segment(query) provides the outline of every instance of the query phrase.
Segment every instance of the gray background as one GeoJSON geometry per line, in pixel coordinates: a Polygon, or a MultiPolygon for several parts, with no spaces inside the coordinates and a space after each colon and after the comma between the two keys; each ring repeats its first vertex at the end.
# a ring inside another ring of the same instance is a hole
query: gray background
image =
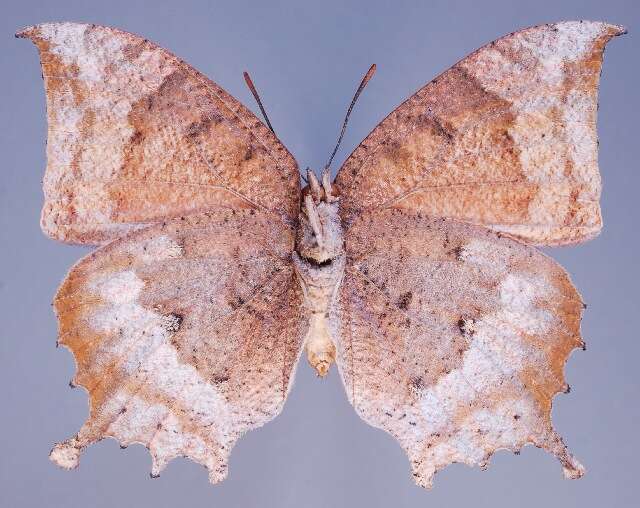
{"type": "Polygon", "coordinates": [[[3,164],[0,186],[0,334],[0,505],[8,507],[205,506],[506,506],[637,507],[639,435],[638,316],[638,105],[639,3],[632,1],[530,2],[313,2],[139,2],[134,0],[93,2],[36,2],[24,1],[1,4],[0,152],[3,164]],[[541,451],[528,446],[519,457],[500,451],[487,472],[455,464],[437,475],[434,490],[427,492],[413,485],[406,457],[390,436],[361,422],[347,401],[335,369],[325,381],[316,379],[306,364],[301,364],[294,389],[280,418],[241,439],[231,457],[229,479],[215,487],[208,484],[204,469],[183,459],[174,461],[159,479],[149,479],[150,457],[141,445],[122,451],[111,439],[88,448],[77,471],[60,471],[46,459],[52,443],[75,433],[87,415],[85,391],[66,387],[74,368],[69,352],[55,349],[56,324],[49,301],[70,265],[88,250],[49,241],[40,233],[41,179],[45,162],[45,104],[36,50],[30,43],[13,39],[13,32],[24,25],[53,20],[86,21],[115,26],[148,37],[187,60],[256,111],[241,72],[250,69],[278,134],[303,166],[321,167],[333,146],[346,107],[359,79],[371,63],[378,63],[378,72],[358,104],[336,166],[386,114],[413,91],[480,45],[519,28],[543,22],[581,18],[626,24],[631,34],[614,40],[607,49],[600,92],[600,163],[604,179],[603,210],[606,225],[601,237],[580,247],[553,250],[551,254],[568,269],[589,306],[582,325],[589,351],[575,353],[565,370],[572,394],[557,397],[553,413],[556,427],[589,470],[581,481],[564,481],[558,462],[541,451]]]}

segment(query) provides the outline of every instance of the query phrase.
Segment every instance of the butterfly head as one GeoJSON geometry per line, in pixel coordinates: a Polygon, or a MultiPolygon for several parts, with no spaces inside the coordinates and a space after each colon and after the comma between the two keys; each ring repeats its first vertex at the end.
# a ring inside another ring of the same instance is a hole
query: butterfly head
{"type": "Polygon", "coordinates": [[[313,264],[330,264],[330,261],[344,254],[342,230],[338,213],[338,197],[334,193],[330,180],[330,174],[328,170],[323,171],[321,183],[312,171],[307,171],[309,185],[303,190],[303,200],[297,236],[296,250],[302,258],[313,264]]]}

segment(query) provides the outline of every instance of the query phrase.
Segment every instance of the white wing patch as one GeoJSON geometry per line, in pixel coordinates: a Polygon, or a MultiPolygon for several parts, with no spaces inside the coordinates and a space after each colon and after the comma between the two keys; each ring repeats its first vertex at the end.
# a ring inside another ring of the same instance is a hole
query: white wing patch
{"type": "MultiPolygon", "coordinates": [[[[600,192],[600,177],[597,164],[596,102],[590,89],[585,86],[573,88],[565,92],[568,62],[578,62],[591,57],[594,41],[602,36],[602,24],[585,22],[581,23],[562,23],[554,25],[552,30],[527,30],[503,42],[504,47],[488,47],[460,65],[488,90],[500,97],[519,106],[514,122],[508,131],[519,150],[519,159],[522,170],[529,180],[536,183],[561,182],[565,177],[568,163],[574,173],[573,182],[585,183],[576,196],[574,187],[559,185],[555,195],[538,194],[529,204],[530,221],[535,224],[546,224],[552,221],[551,210],[561,202],[566,202],[568,212],[570,198],[587,203],[598,200],[600,192]],[[533,68],[521,65],[505,54],[519,54],[525,60],[538,62],[533,68]],[[567,163],[558,163],[558,146],[566,147],[567,163]],[[548,120],[560,115],[562,129],[548,120]],[[530,86],[535,73],[536,87],[530,86]],[[505,74],[509,81],[505,83],[505,74]]],[[[510,225],[496,225],[495,229],[509,231],[510,225]]]]}
{"type": "Polygon", "coordinates": [[[387,431],[398,440],[409,456],[415,482],[429,488],[436,472],[454,462],[486,467],[492,454],[501,448],[516,452],[530,443],[555,455],[563,466],[566,477],[580,477],[585,469],[569,452],[551,424],[551,403],[556,393],[569,390],[562,372],[570,351],[583,345],[580,335],[581,298],[560,266],[536,250],[482,228],[450,220],[430,218],[420,214],[390,209],[360,216],[347,233],[346,244],[351,257],[342,287],[338,357],[345,386],[358,413],[369,423],[387,431]]]}
{"type": "MultiPolygon", "coordinates": [[[[57,183],[81,176],[87,181],[95,182],[91,200],[74,200],[73,205],[78,216],[92,216],[94,221],[108,223],[112,218],[114,209],[106,188],[101,184],[122,169],[124,161],[124,150],[115,149],[113,139],[125,142],[135,133],[127,118],[134,103],[157,89],[168,75],[176,69],[170,65],[162,65],[162,55],[156,51],[144,50],[134,66],[123,52],[123,41],[107,33],[89,29],[90,25],[62,23],[40,25],[41,37],[50,42],[50,51],[71,68],[76,69],[79,74],[75,76],[58,76],[50,74],[47,57],[43,54],[43,75],[50,85],[64,88],[66,93],[47,95],[49,120],[47,151],[49,171],[45,174],[44,187],[48,193],[57,183]],[[90,102],[79,102],[74,90],[75,80],[82,80],[92,98],[90,102]],[[100,122],[93,130],[93,139],[83,139],[84,133],[83,123],[88,121],[100,122]],[[123,76],[134,76],[145,75],[144,83],[136,82],[134,86],[127,86],[123,76]],[[76,175],[68,170],[71,166],[89,174],[76,175]],[[81,154],[77,154],[68,147],[82,146],[81,154]],[[95,47],[101,47],[101,53],[95,51],[95,47]],[[80,158],[74,163],[73,157],[80,158]],[[100,161],[99,166],[93,161],[100,161]]],[[[43,226],[46,231],[56,231],[57,213],[42,214],[43,226]]]]}
{"type": "MultiPolygon", "coordinates": [[[[536,299],[548,299],[556,292],[543,282],[509,273],[500,284],[499,290],[501,306],[498,310],[475,321],[467,321],[462,325],[470,340],[469,348],[465,351],[462,366],[441,378],[435,386],[423,390],[420,394],[419,405],[425,420],[425,426],[434,437],[449,436],[443,440],[435,439],[432,446],[427,446],[421,459],[423,466],[420,474],[425,486],[430,487],[433,475],[440,469],[453,462],[459,462],[486,468],[490,457],[498,448],[518,452],[523,445],[534,443],[548,449],[560,439],[547,423],[535,400],[517,374],[531,365],[545,365],[545,351],[535,348],[523,338],[530,334],[553,341],[555,337],[546,335],[559,323],[551,313],[535,306],[536,299]],[[506,391],[519,394],[517,398],[505,398],[506,391]]],[[[584,467],[561,446],[565,476],[575,477],[583,475],[584,467]]]]}
{"type": "MultiPolygon", "coordinates": [[[[208,467],[214,482],[216,478],[216,464],[209,445],[196,433],[188,429],[172,413],[177,406],[189,414],[200,429],[205,429],[215,441],[223,446],[228,445],[230,412],[224,397],[191,366],[180,361],[176,350],[169,341],[172,335],[180,326],[179,318],[173,315],[165,316],[145,308],[137,302],[145,284],[132,269],[113,274],[109,274],[94,282],[93,289],[105,302],[98,307],[90,324],[97,333],[115,336],[118,340],[108,341],[99,353],[103,362],[121,361],[121,368],[141,386],[147,379],[152,380],[155,403],[125,389],[119,390],[104,403],[102,413],[119,415],[107,426],[104,435],[115,438],[124,446],[137,442],[147,444],[153,457],[152,475],[157,476],[170,460],[178,456],[186,455],[208,467]]],[[[55,446],[50,458],[63,468],[74,468],[79,464],[78,437],[55,446]]],[[[169,258],[177,254],[176,244],[168,238],[161,236],[146,244],[151,256],[156,246],[161,258],[169,258]]]]}
{"type": "Polygon", "coordinates": [[[89,417],[76,435],[55,446],[50,455],[53,462],[65,468],[77,467],[82,449],[108,436],[115,439],[123,446],[139,442],[149,449],[153,462],[151,474],[156,477],[171,459],[183,455],[207,467],[212,484],[226,478],[228,458],[233,446],[242,434],[269,421],[280,412],[290,387],[303,336],[302,296],[289,265],[293,236],[274,228],[271,220],[252,211],[220,208],[200,214],[188,215],[137,231],[92,253],[76,265],[60,287],[54,303],[59,320],[59,343],[73,351],[78,369],[71,384],[84,387],[89,393],[89,417]]]}

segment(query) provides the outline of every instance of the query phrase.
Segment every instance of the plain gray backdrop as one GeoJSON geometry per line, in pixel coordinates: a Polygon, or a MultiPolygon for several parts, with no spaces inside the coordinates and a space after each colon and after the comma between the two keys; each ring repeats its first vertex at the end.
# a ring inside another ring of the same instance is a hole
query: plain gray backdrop
{"type": "Polygon", "coordinates": [[[0,325],[0,507],[326,506],[629,507],[638,506],[639,407],[638,264],[638,71],[640,3],[634,1],[420,2],[284,2],[82,1],[37,2],[25,0],[1,4],[0,153],[4,162],[0,182],[0,325]],[[573,354],[565,371],[572,393],[556,397],[553,411],[556,428],[589,471],[581,481],[564,480],[556,459],[530,446],[519,457],[507,452],[496,453],[487,472],[456,464],[437,474],[432,492],[413,485],[406,456],[390,436],[363,423],[348,404],[335,368],[326,380],[318,380],[305,362],[299,366],[296,383],[281,416],[241,439],[231,456],[228,480],[211,487],[204,468],[182,459],[174,461],[159,479],[149,479],[150,457],[141,445],[122,450],[111,439],[92,446],[84,453],[79,470],[68,472],[58,469],[46,458],[53,443],[74,434],[88,414],[86,392],[67,388],[74,368],[70,352],[55,348],[56,322],[49,302],[67,270],[87,249],[62,245],[46,238],[39,229],[46,132],[44,91],[35,46],[12,37],[17,28],[44,21],[86,21],[118,27],[147,37],[188,61],[257,112],[241,72],[250,69],[277,132],[302,166],[322,167],[333,146],[348,102],[363,73],[375,62],[379,69],[354,112],[336,167],[379,121],[412,92],[476,48],[507,33],[530,25],[566,19],[602,20],[627,25],[630,34],[613,40],[606,51],[600,90],[599,129],[605,229],[597,239],[581,246],[548,251],[567,268],[589,306],[582,324],[589,350],[573,354]]]}

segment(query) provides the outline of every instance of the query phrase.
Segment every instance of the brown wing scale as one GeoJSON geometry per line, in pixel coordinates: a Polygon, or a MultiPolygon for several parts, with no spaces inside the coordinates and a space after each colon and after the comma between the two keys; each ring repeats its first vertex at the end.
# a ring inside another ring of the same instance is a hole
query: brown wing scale
{"type": "Polygon", "coordinates": [[[186,456],[207,467],[212,483],[226,477],[227,459],[234,442],[246,431],[266,423],[279,413],[289,390],[304,334],[300,291],[290,261],[294,233],[283,233],[278,222],[249,210],[239,211],[222,208],[154,225],[113,242],[82,260],[73,268],[59,290],[54,303],[59,320],[59,342],[73,352],[78,368],[72,383],[84,387],[90,395],[90,416],[77,435],[55,446],[50,456],[55,463],[69,469],[77,466],[81,451],[90,444],[109,436],[125,446],[138,441],[148,447],[153,458],[152,474],[156,476],[173,457],[186,456]]]}
{"type": "Polygon", "coordinates": [[[583,467],[571,456],[551,425],[551,400],[556,393],[568,390],[562,371],[570,351],[583,345],[579,329],[583,302],[564,271],[551,259],[531,248],[483,228],[446,219],[429,218],[398,209],[362,213],[346,233],[347,267],[336,312],[332,319],[339,338],[337,360],[348,396],[363,420],[392,434],[408,453],[417,484],[429,487],[436,471],[455,461],[484,466],[495,450],[504,448],[516,451],[530,442],[558,456],[568,477],[582,476],[583,467]]]}
{"type": "Polygon", "coordinates": [[[497,40],[471,54],[417,92],[379,124],[347,160],[337,175],[336,184],[342,197],[342,215],[347,224],[365,210],[393,207],[417,210],[430,215],[453,218],[486,226],[532,244],[549,245],[577,243],[594,237],[602,229],[599,202],[601,185],[597,161],[596,115],[598,82],[605,44],[614,36],[624,33],[623,27],[604,23],[583,21],[552,24],[525,29],[497,40]]]}
{"type": "Polygon", "coordinates": [[[276,214],[286,221],[295,221],[299,204],[299,175],[295,160],[273,134],[253,114],[217,85],[167,51],[140,37],[108,27],[71,23],[47,23],[23,29],[16,36],[30,38],[39,48],[46,91],[48,120],[47,168],[44,180],[45,201],[42,214],[42,228],[49,236],[66,242],[94,244],[104,243],[144,224],[218,205],[240,208],[254,208],[276,214]]]}

